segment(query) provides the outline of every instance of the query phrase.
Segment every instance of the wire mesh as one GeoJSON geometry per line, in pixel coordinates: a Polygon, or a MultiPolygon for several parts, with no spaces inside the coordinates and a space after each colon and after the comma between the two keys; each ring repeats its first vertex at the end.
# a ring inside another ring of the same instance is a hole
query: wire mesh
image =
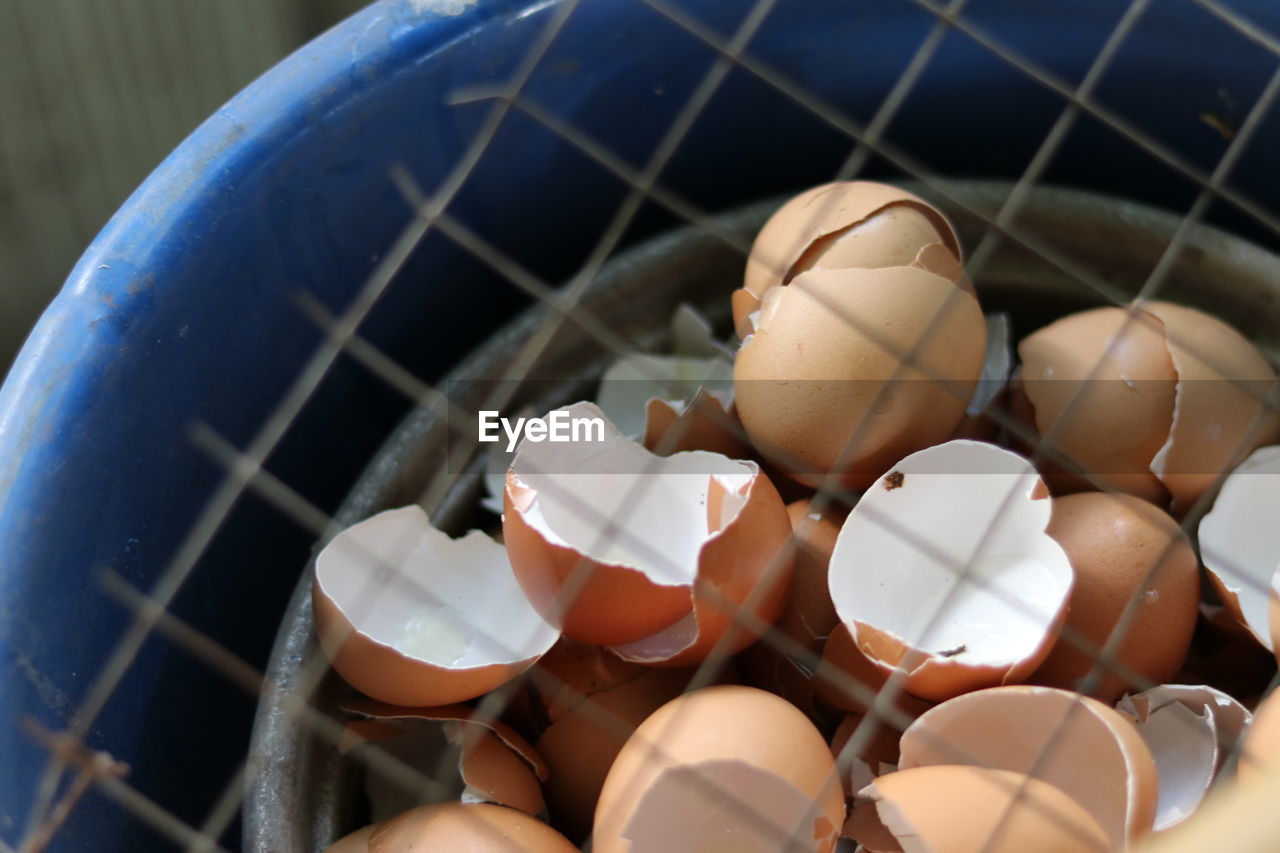
{"type": "MultiPolygon", "coordinates": [[[[285,518],[323,540],[336,532],[335,520],[266,469],[266,461],[341,358],[349,358],[415,405],[449,406],[449,396],[421,380],[360,334],[363,323],[409,257],[429,233],[440,233],[542,306],[543,319],[485,408],[502,409],[565,323],[572,323],[612,353],[625,356],[635,347],[581,305],[582,298],[646,202],[652,202],[745,255],[749,246],[739,235],[659,181],[664,170],[731,70],[751,75],[840,132],[852,146],[834,179],[854,179],[877,157],[963,209],[967,208],[940,175],[887,139],[891,124],[947,36],[959,33],[1061,100],[1061,112],[998,212],[966,209],[987,227],[967,267],[975,280],[1001,241],[1012,242],[1086,286],[1105,304],[1127,306],[1132,300],[1156,298],[1190,236],[1215,201],[1229,205],[1280,236],[1280,218],[1229,183],[1231,174],[1280,95],[1280,63],[1214,168],[1208,173],[1095,99],[1095,89],[1128,36],[1151,10],[1148,0],[1132,0],[1079,84],[1071,85],[981,29],[965,16],[967,1],[902,0],[934,16],[933,26],[869,122],[863,124],[750,55],[751,40],[773,10],[773,0],[758,0],[728,39],[718,35],[666,0],[637,0],[716,52],[713,61],[642,169],[632,168],[624,158],[528,97],[524,87],[581,3],[576,0],[556,4],[518,70],[505,85],[487,91],[458,91],[454,104],[486,103],[488,116],[441,186],[429,195],[402,169],[387,176],[415,211],[392,248],[386,252],[349,307],[336,317],[304,294],[298,310],[326,333],[324,338],[251,441],[241,450],[225,440],[209,424],[193,423],[189,439],[223,469],[222,481],[154,587],[142,591],[112,572],[101,577],[105,591],[132,612],[132,624],[116,644],[67,732],[49,732],[32,724],[29,734],[49,750],[49,762],[19,851],[30,853],[44,849],[91,786],[187,851],[214,851],[239,810],[244,788],[260,769],[260,758],[248,754],[198,827],[179,820],[129,785],[126,766],[85,746],[87,734],[149,637],[158,633],[253,697],[265,688],[262,673],[169,611],[187,578],[237,504],[250,492],[268,501],[285,518]],[[1199,188],[1194,202],[1135,298],[1017,226],[1018,214],[1080,116],[1089,116],[1199,188]],[[562,288],[542,280],[448,213],[502,123],[515,111],[529,117],[596,163],[625,186],[627,194],[578,272],[562,288]]],[[[846,757],[861,753],[881,725],[901,730],[911,719],[898,708],[905,676],[899,670],[877,690],[847,676],[840,686],[869,706],[844,750],[846,757]]],[[[1102,647],[1067,630],[1062,640],[1077,645],[1095,660],[1083,690],[1110,672],[1147,687],[1116,655],[1139,608],[1134,599],[1102,647]]],[[[1216,0],[1194,1],[1248,39],[1280,57],[1280,40],[1216,0]]],[[[445,766],[424,770],[375,753],[370,767],[412,786],[428,785],[446,775],[445,766]]],[[[287,708],[294,721],[336,745],[343,724],[303,701],[287,708]]],[[[1034,456],[1072,465],[1056,450],[1053,433],[1032,436],[1017,420],[1002,423],[1034,449],[1034,456]]],[[[821,661],[811,650],[783,635],[766,632],[764,641],[814,672],[821,661]]],[[[419,504],[436,507],[463,474],[462,470],[425,483],[419,504]]],[[[855,499],[832,478],[813,497],[814,510],[855,499]]],[[[601,728],[625,736],[630,723],[589,703],[583,705],[601,728]]],[[[725,655],[712,653],[691,678],[689,691],[713,682],[725,655]]],[[[510,697],[498,691],[477,703],[475,715],[496,720],[510,697]]],[[[745,605],[723,602],[738,624],[759,634],[766,628],[745,605]]],[[[328,672],[323,661],[309,660],[301,683],[313,688],[328,672]]],[[[925,369],[918,359],[920,339],[907,351],[896,351],[904,369],[925,369]]],[[[983,584],[970,562],[951,566],[961,584],[983,584]]],[[[582,502],[578,509],[610,532],[622,529],[582,502]]],[[[866,336],[876,331],[858,317],[843,318],[866,336]]],[[[776,826],[781,849],[797,828],[776,826]]],[[[890,517],[875,519],[891,532],[905,536],[890,517]]],[[[1049,757],[1057,738],[1051,740],[1030,775],[1049,757]]],[[[734,806],[733,791],[712,791],[734,806]]],[[[1196,341],[1180,342],[1194,353],[1196,341]]],[[[743,821],[760,819],[744,811],[743,821]]]]}

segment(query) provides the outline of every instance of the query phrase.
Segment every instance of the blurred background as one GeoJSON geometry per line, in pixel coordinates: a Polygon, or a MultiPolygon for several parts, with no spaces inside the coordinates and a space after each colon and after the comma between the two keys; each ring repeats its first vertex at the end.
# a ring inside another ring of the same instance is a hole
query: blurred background
{"type": "Polygon", "coordinates": [[[363,0],[0,0],[0,378],[40,313],[55,294],[84,248],[143,178],[193,129],[227,99],[302,43],[367,3],[363,0]]]}

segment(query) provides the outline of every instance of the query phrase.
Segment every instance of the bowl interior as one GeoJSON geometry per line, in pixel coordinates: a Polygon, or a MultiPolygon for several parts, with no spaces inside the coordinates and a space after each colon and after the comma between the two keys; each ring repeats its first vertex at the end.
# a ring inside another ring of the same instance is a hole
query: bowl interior
{"type": "MultiPolygon", "coordinates": [[[[1005,236],[989,235],[984,219],[993,218],[1011,187],[1001,182],[955,181],[931,189],[912,187],[950,215],[970,253],[987,238],[997,240],[980,270],[971,269],[986,312],[1008,312],[1015,340],[1067,312],[1147,295],[1196,306],[1222,317],[1253,339],[1274,363],[1280,348],[1280,260],[1247,242],[1204,225],[1185,232],[1174,262],[1154,293],[1143,288],[1178,229],[1180,218],[1149,207],[1081,191],[1043,187],[1034,189],[1005,236]]],[[[329,670],[313,636],[309,571],[300,580],[282,624],[268,669],[268,687],[260,701],[251,756],[260,771],[246,793],[245,849],[249,851],[315,851],[364,821],[359,769],[340,759],[335,748],[339,703],[354,693],[329,670]]],[[[654,239],[612,260],[584,296],[582,307],[622,340],[642,351],[665,345],[670,314],[683,301],[702,309],[723,335],[728,332],[728,296],[740,280],[744,257],[728,241],[692,226],[654,239]]],[[[420,501],[437,524],[456,535],[474,526],[495,526],[495,518],[478,506],[483,486],[479,464],[458,475],[448,461],[451,423],[438,400],[414,409],[372,461],[336,517],[345,526],[384,509],[420,501]]],[[[566,321],[515,391],[515,403],[543,409],[593,395],[595,382],[612,353],[580,326],[566,321]]],[[[522,345],[547,317],[546,308],[521,315],[459,365],[441,386],[453,400],[471,408],[509,368],[522,345]]],[[[778,202],[764,202],[718,217],[724,231],[749,239],[778,202]]]]}

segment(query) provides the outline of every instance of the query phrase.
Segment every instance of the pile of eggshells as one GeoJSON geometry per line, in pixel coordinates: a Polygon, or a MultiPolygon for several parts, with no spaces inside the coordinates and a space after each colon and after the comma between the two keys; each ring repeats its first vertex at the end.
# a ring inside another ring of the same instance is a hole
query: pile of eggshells
{"type": "Polygon", "coordinates": [[[434,527],[417,505],[381,513],[338,534],[316,558],[314,625],[334,669],[354,688],[339,749],[364,766],[371,824],[333,844],[332,851],[633,851],[933,851],[937,853],[1122,850],[1191,818],[1214,785],[1255,785],[1280,764],[1280,699],[1263,700],[1280,646],[1280,464],[1272,368],[1251,342],[1220,320],[1196,309],[1159,301],[1073,313],[1010,344],[1007,317],[984,316],[953,226],[929,203],[892,186],[858,181],[817,186],[781,206],[758,235],[732,306],[739,345],[730,350],[686,307],[674,318],[673,353],[629,355],[607,369],[597,401],[564,407],[569,416],[604,420],[602,435],[564,443],[522,441],[485,503],[502,514],[501,542],[480,530],[456,539],[434,527]]]}

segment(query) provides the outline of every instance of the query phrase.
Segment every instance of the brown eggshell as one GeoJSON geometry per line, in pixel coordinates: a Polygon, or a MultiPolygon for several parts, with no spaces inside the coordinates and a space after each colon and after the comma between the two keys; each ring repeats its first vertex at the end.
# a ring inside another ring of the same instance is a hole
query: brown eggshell
{"type": "Polygon", "coordinates": [[[1183,664],[1196,623],[1200,590],[1199,562],[1186,534],[1166,512],[1130,494],[1090,492],[1055,498],[1048,533],[1065,549],[1077,579],[1070,598],[1064,633],[1031,679],[1037,683],[1076,690],[1091,672],[1131,601],[1137,602],[1121,644],[1113,651],[1114,660],[1141,678],[1134,684],[1118,673],[1104,673],[1088,694],[1111,705],[1126,691],[1141,690],[1149,683],[1168,683],[1183,664]]]}
{"type": "Polygon", "coordinates": [[[662,456],[668,456],[675,452],[697,450],[719,453],[730,458],[748,458],[751,454],[751,448],[735,415],[710,393],[702,388],[687,405],[678,410],[667,401],[655,397],[646,403],[646,421],[643,443],[646,448],[662,456]]]}
{"type": "Polygon", "coordinates": [[[1150,470],[1150,463],[1167,438],[1173,415],[1177,376],[1164,341],[1164,326],[1156,316],[1140,310],[1106,307],[1076,313],[1060,319],[1025,338],[1017,347],[1021,362],[1020,387],[1033,410],[1035,430],[1050,449],[1071,461],[1066,475],[1048,465],[1045,476],[1056,493],[1088,486],[1073,474],[1079,469],[1095,485],[1134,494],[1162,505],[1167,499],[1164,488],[1150,470]]]}
{"type": "Polygon", "coordinates": [[[820,486],[828,472],[837,471],[842,486],[864,489],[899,459],[913,451],[945,440],[959,423],[980,374],[986,343],[986,326],[977,301],[946,279],[909,266],[878,269],[815,270],[800,274],[786,287],[770,291],[756,332],[738,351],[734,366],[735,398],[739,416],[755,447],[773,463],[805,484],[820,486]]]}
{"type": "Polygon", "coordinates": [[[876,812],[882,824],[902,841],[911,843],[911,851],[946,851],[950,853],[1026,853],[1030,851],[1053,851],[1057,853],[1103,853],[1112,849],[1104,832],[1088,811],[1055,787],[1038,778],[998,769],[957,766],[933,766],[900,771],[880,777],[862,793],[876,802],[876,812]]]}
{"type": "Polygon", "coordinates": [[[323,853],[369,853],[369,839],[381,824],[372,824],[361,828],[341,838],[325,849],[323,853]]]}
{"type": "Polygon", "coordinates": [[[796,708],[776,696],[750,687],[724,686],[701,689],[672,700],[645,720],[623,747],[608,774],[595,815],[594,853],[622,853],[652,849],[701,849],[715,837],[725,850],[777,850],[780,811],[792,816],[781,831],[797,841],[789,850],[833,851],[845,815],[844,800],[832,757],[821,734],[796,708]]]}
{"type": "Polygon", "coordinates": [[[1273,692],[1256,709],[1252,723],[1245,733],[1237,769],[1240,784],[1252,786],[1280,773],[1280,692],[1273,692]]]}
{"type": "Polygon", "coordinates": [[[955,258],[961,255],[959,240],[950,224],[939,211],[915,195],[889,185],[865,181],[827,183],[812,188],[790,199],[770,217],[753,242],[744,277],[744,289],[759,298],[769,287],[787,283],[802,271],[819,265],[823,268],[904,266],[911,264],[923,246],[941,241],[955,258]],[[864,223],[873,227],[855,228],[864,223]]]}
{"type": "MultiPolygon", "coordinates": [[[[858,647],[846,626],[836,625],[824,646],[822,660],[813,680],[815,689],[822,698],[837,708],[854,713],[866,713],[870,708],[870,702],[883,688],[890,673],[869,660],[858,647]]],[[[899,690],[892,705],[912,720],[934,705],[899,690]]]]}
{"type": "Polygon", "coordinates": [[[1166,302],[1143,302],[1143,308],[1163,321],[1168,350],[1179,379],[1178,391],[1167,448],[1158,461],[1157,473],[1172,495],[1174,511],[1184,513],[1226,472],[1232,469],[1256,448],[1276,440],[1280,417],[1267,410],[1265,400],[1272,391],[1277,376],[1260,352],[1244,336],[1223,321],[1195,309],[1166,302]]]}
{"type": "Polygon", "coordinates": [[[1130,719],[1095,700],[1066,691],[1043,687],[1009,686],[977,691],[948,700],[920,716],[904,733],[900,743],[900,769],[955,763],[1033,774],[1058,787],[1088,810],[1117,848],[1138,841],[1151,832],[1156,813],[1158,789],[1157,769],[1151,753],[1130,719]]]}
{"type": "Polygon", "coordinates": [[[859,734],[859,728],[863,726],[866,716],[862,714],[848,714],[838,726],[831,740],[831,747],[847,796],[852,797],[881,774],[883,765],[897,766],[899,758],[899,747],[900,731],[879,720],[870,723],[870,734],[859,734]],[[856,733],[861,740],[861,747],[855,750],[849,748],[856,733]]]}
{"type": "Polygon", "coordinates": [[[603,648],[579,642],[567,637],[563,637],[529,672],[530,688],[540,712],[548,723],[552,723],[593,695],[629,682],[650,671],[648,667],[623,660],[603,648]]]}
{"type": "Polygon", "coordinates": [[[815,651],[820,651],[821,644],[814,642],[824,640],[839,622],[828,588],[827,570],[839,531],[847,512],[828,500],[821,511],[814,511],[812,499],[806,498],[787,505],[795,550],[795,565],[790,598],[777,624],[779,630],[815,651]]]}
{"type": "Polygon", "coordinates": [[[576,853],[576,848],[554,829],[526,814],[506,807],[488,804],[447,803],[420,807],[406,812],[379,825],[372,834],[368,847],[369,853],[418,853],[422,851],[457,851],[461,853],[576,853]]]}
{"type": "MultiPolygon", "coordinates": [[[[748,487],[748,494],[735,519],[704,544],[692,593],[692,615],[669,630],[630,644],[614,644],[610,649],[624,659],[658,666],[685,667],[700,664],[712,654],[724,659],[754,643],[778,617],[786,603],[791,582],[794,558],[790,538],[790,523],[780,497],[768,478],[759,473],[748,487]]],[[[713,478],[706,503],[712,517],[718,516],[717,505],[725,499],[726,488],[713,478]]]]}
{"type": "Polygon", "coordinates": [[[589,832],[600,791],[614,759],[632,733],[652,712],[680,694],[692,675],[690,671],[667,669],[647,669],[642,673],[623,683],[593,693],[554,721],[537,741],[538,750],[546,759],[551,770],[545,791],[554,824],[572,838],[582,838],[589,832]]]}
{"type": "Polygon", "coordinates": [[[546,808],[542,788],[527,762],[493,735],[486,733],[463,742],[459,768],[462,778],[467,787],[467,797],[511,807],[532,815],[544,814],[546,808]]]}
{"type": "Polygon", "coordinates": [[[559,626],[564,634],[583,642],[604,645],[642,639],[679,621],[689,610],[689,587],[656,585],[641,571],[591,560],[570,547],[549,542],[525,521],[524,513],[535,498],[535,492],[521,485],[513,472],[508,472],[504,499],[503,534],[517,577],[531,602],[548,621],[559,626]],[[619,607],[618,602],[630,602],[633,606],[619,607]],[[571,591],[572,601],[562,601],[571,591]],[[574,589],[566,587],[572,578],[574,589]]]}

